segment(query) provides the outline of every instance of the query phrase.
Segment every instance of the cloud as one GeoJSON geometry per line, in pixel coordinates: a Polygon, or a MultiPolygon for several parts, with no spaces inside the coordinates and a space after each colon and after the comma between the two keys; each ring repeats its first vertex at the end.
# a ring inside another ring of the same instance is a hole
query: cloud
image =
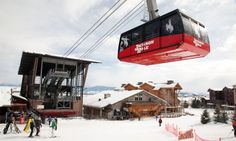
{"type": "MultiPolygon", "coordinates": [[[[206,92],[208,88],[216,87],[220,88],[235,84],[236,68],[235,48],[236,42],[235,40],[236,36],[236,4],[235,0],[209,0],[205,1],[191,0],[162,0],[157,1],[160,13],[162,15],[177,8],[181,9],[187,14],[200,21],[207,27],[211,45],[211,50],[210,54],[203,58],[169,63],[149,66],[145,66],[121,62],[117,58],[117,51],[120,33],[128,30],[142,23],[143,13],[127,22],[93,53],[88,58],[102,61],[102,64],[90,64],[86,85],[98,85],[119,86],[123,83],[145,81],[164,82],[170,79],[180,83],[185,90],[206,92]]],[[[87,1],[70,0],[56,1],[29,0],[21,1],[0,0],[0,65],[2,66],[0,70],[0,82],[13,83],[21,84],[21,77],[17,75],[19,65],[22,51],[30,51],[63,55],[67,49],[93,25],[116,1],[105,0],[87,1]]],[[[80,46],[73,52],[71,56],[79,57],[85,51],[98,39],[136,5],[141,1],[134,1],[129,0],[118,10],[80,46]]]]}

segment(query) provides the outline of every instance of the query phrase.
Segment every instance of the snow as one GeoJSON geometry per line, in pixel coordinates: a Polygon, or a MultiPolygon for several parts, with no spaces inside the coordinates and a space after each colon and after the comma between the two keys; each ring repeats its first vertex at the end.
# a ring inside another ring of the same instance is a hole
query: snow
{"type": "MultiPolygon", "coordinates": [[[[24,133],[17,134],[9,133],[4,135],[0,132],[0,141],[21,141],[26,139],[28,141],[34,140],[53,141],[67,141],[65,140],[71,141],[75,140],[86,141],[175,141],[179,140],[172,134],[166,131],[164,125],[168,123],[177,125],[180,130],[183,131],[193,128],[201,138],[212,140],[217,140],[220,136],[222,139],[222,141],[235,141],[236,139],[233,135],[232,128],[230,124],[221,124],[219,123],[215,124],[212,122],[208,124],[204,125],[200,123],[200,116],[204,109],[192,109],[190,108],[185,111],[195,114],[192,116],[189,115],[176,118],[162,118],[164,124],[159,128],[158,123],[154,117],[146,118],[142,118],[140,121],[136,119],[134,120],[114,121],[104,120],[88,120],[81,118],[76,118],[58,119],[58,129],[55,133],[57,137],[55,138],[50,138],[50,129],[48,125],[43,125],[40,133],[40,137],[28,138],[28,134],[24,133]]],[[[4,128],[5,124],[0,124],[0,131],[4,128]]],[[[19,125],[19,127],[22,131],[24,125],[19,125]]],[[[214,110],[209,110],[211,117],[214,110]]],[[[193,139],[187,139],[183,141],[193,141],[193,139]]]]}
{"type": "Polygon", "coordinates": [[[20,98],[24,100],[28,100],[27,99],[21,96],[20,95],[19,90],[20,92],[20,87],[6,86],[0,86],[0,107],[3,106],[7,106],[11,105],[11,93],[11,89],[16,92],[18,93],[13,93],[12,95],[14,95],[16,97],[20,98]]]}
{"type": "Polygon", "coordinates": [[[84,97],[84,101],[83,101],[84,103],[83,104],[87,106],[96,107],[101,108],[106,106],[110,104],[113,104],[122,100],[136,94],[141,92],[143,90],[133,90],[131,91],[104,91],[97,94],[92,95],[84,97]],[[104,94],[105,95],[107,94],[111,95],[110,96],[106,98],[104,98],[104,94]]]}
{"type": "Polygon", "coordinates": [[[5,86],[0,86],[0,107],[5,106],[9,106],[11,103],[11,97],[10,93],[11,87],[5,86]]]}
{"type": "MultiPolygon", "coordinates": [[[[51,53],[49,54],[45,52],[41,52],[43,51],[39,52],[35,53],[37,52],[33,52],[25,51],[25,53],[36,54],[43,55],[44,56],[48,56],[46,55],[56,57],[65,58],[65,56],[64,55],[56,54],[51,53]]],[[[87,61],[95,63],[101,63],[101,61],[91,60],[93,59],[80,58],[73,56],[71,57],[66,57],[67,59],[78,60],[87,61]]]]}

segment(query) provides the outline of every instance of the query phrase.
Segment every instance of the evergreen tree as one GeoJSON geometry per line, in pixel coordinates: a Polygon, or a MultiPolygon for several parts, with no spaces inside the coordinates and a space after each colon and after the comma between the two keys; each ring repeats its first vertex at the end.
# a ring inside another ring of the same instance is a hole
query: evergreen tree
{"type": "Polygon", "coordinates": [[[183,104],[184,109],[185,108],[188,108],[189,104],[186,100],[185,100],[183,104]]]}
{"type": "Polygon", "coordinates": [[[192,100],[192,102],[191,107],[194,108],[200,108],[201,106],[201,101],[200,100],[195,98],[195,99],[192,100]]]}
{"type": "Polygon", "coordinates": [[[214,118],[213,116],[214,119],[215,124],[216,123],[221,121],[220,114],[220,109],[218,105],[215,109],[214,114],[214,118]]]}
{"type": "Polygon", "coordinates": [[[202,112],[204,113],[201,115],[201,122],[202,124],[206,124],[210,122],[210,118],[209,113],[206,109],[202,112]]]}
{"type": "Polygon", "coordinates": [[[222,111],[221,117],[221,121],[222,123],[226,123],[227,125],[227,122],[229,118],[228,119],[228,114],[224,111],[223,113],[222,111]]]}

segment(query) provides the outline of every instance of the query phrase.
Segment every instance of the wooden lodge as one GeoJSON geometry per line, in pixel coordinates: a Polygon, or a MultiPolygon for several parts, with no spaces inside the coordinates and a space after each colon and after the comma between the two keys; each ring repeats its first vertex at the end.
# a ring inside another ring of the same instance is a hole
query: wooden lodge
{"type": "Polygon", "coordinates": [[[118,119],[127,119],[132,117],[153,116],[156,114],[160,114],[161,110],[165,110],[163,106],[161,105],[165,105],[169,103],[160,98],[146,91],[142,90],[133,90],[129,91],[125,90],[115,90],[113,91],[106,91],[95,94],[91,96],[88,96],[84,98],[84,116],[88,118],[97,118],[118,119]]]}
{"type": "Polygon", "coordinates": [[[128,84],[123,86],[125,90],[132,90],[137,89],[144,90],[166,101],[167,101],[169,106],[167,107],[166,107],[168,112],[169,111],[176,112],[181,110],[180,104],[180,100],[178,99],[178,95],[180,91],[182,88],[179,83],[175,83],[172,81],[168,81],[165,83],[160,83],[146,82],[144,83],[140,82],[136,85],[128,84]]]}
{"type": "Polygon", "coordinates": [[[90,96],[84,97],[84,115],[89,118],[96,118],[119,119],[124,119],[134,117],[152,116],[162,114],[160,113],[174,112],[178,112],[181,110],[180,106],[180,102],[178,99],[178,94],[182,87],[178,84],[173,83],[169,84],[159,84],[159,88],[152,83],[138,83],[138,85],[126,84],[122,84],[122,89],[118,89],[111,91],[106,91],[90,96]]]}
{"type": "Polygon", "coordinates": [[[23,52],[19,69],[18,74],[22,76],[22,81],[20,95],[28,99],[29,101],[29,108],[34,111],[39,113],[44,116],[65,116],[82,115],[83,95],[83,91],[88,69],[89,64],[94,63],[98,63],[97,61],[82,59],[65,57],[61,56],[52,55],[35,53],[23,52]]]}

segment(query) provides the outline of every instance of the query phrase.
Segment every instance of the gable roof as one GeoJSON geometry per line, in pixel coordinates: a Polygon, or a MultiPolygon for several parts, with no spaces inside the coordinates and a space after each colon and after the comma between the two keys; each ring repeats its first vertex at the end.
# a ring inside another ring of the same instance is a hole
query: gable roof
{"type": "MultiPolygon", "coordinates": [[[[42,60],[42,58],[46,58],[57,59],[59,61],[72,61],[81,63],[86,64],[96,63],[100,63],[101,62],[89,59],[79,58],[71,57],[67,57],[60,55],[55,55],[39,53],[29,52],[24,52],[23,51],[22,56],[19,68],[18,74],[21,75],[28,74],[31,68],[33,63],[34,63],[35,58],[39,58],[39,62],[43,61],[42,60]]],[[[41,63],[38,63],[38,70],[37,72],[41,72],[39,70],[42,68],[40,68],[41,63]]]]}
{"type": "Polygon", "coordinates": [[[154,89],[156,90],[164,88],[173,88],[177,89],[182,90],[182,88],[179,83],[166,84],[164,83],[162,84],[157,84],[155,88],[154,89]]]}
{"type": "Polygon", "coordinates": [[[105,107],[111,104],[114,104],[122,100],[132,96],[139,93],[143,91],[144,90],[133,90],[129,91],[123,90],[125,91],[104,91],[97,94],[96,94],[89,96],[84,97],[83,102],[83,103],[85,106],[101,108],[105,107]],[[110,94],[110,96],[106,98],[104,98],[105,93],[106,94],[110,94]]]}

